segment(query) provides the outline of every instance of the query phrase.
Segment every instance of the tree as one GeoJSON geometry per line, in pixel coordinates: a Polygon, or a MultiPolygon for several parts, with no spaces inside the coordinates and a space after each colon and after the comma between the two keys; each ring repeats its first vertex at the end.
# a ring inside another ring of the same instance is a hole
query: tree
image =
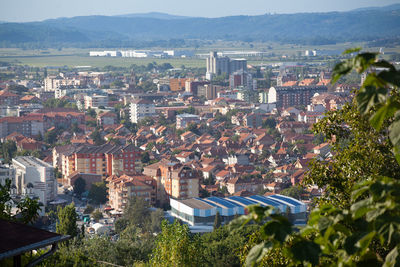
{"type": "Polygon", "coordinates": [[[215,217],[213,228],[214,230],[218,229],[221,225],[221,217],[219,211],[217,211],[215,217]]]}
{"type": "Polygon", "coordinates": [[[300,186],[293,186],[282,190],[280,193],[280,194],[288,196],[296,199],[301,200],[301,195],[307,192],[300,186]]]}
{"type": "Polygon", "coordinates": [[[11,212],[12,206],[12,199],[10,194],[11,190],[11,180],[6,179],[4,185],[0,183],[0,218],[2,219],[20,222],[27,224],[33,222],[38,217],[39,213],[40,206],[37,200],[31,199],[27,197],[23,198],[17,205],[17,212],[15,213],[11,212]]]}
{"type": "Polygon", "coordinates": [[[102,212],[98,209],[96,210],[91,214],[94,220],[97,222],[101,219],[103,218],[103,216],[102,212]]]}
{"type": "Polygon", "coordinates": [[[272,117],[268,117],[268,118],[264,120],[262,125],[263,127],[264,128],[275,129],[276,125],[276,120],[272,117]]]}
{"type": "Polygon", "coordinates": [[[148,163],[150,160],[149,152],[148,151],[144,151],[146,152],[141,153],[141,162],[144,164],[148,163]]]}
{"type": "Polygon", "coordinates": [[[11,163],[12,158],[14,157],[17,151],[16,143],[14,141],[8,140],[6,142],[2,143],[2,150],[5,164],[6,163],[11,163]]]}
{"type": "Polygon", "coordinates": [[[87,205],[84,211],[82,212],[85,214],[90,214],[94,211],[94,207],[91,205],[87,205]]]}
{"type": "Polygon", "coordinates": [[[158,236],[156,246],[152,254],[150,262],[151,266],[201,266],[203,262],[201,252],[199,241],[196,236],[191,236],[188,226],[180,224],[176,220],[173,224],[169,224],[167,221],[163,221],[161,228],[162,230],[158,236]]]}
{"type": "Polygon", "coordinates": [[[83,178],[79,177],[75,180],[73,190],[74,188],[74,193],[75,193],[79,196],[85,191],[86,183],[86,182],[83,178]]]}
{"type": "Polygon", "coordinates": [[[125,218],[120,218],[115,221],[115,232],[119,234],[124,231],[129,224],[129,221],[125,218]]]}
{"type": "Polygon", "coordinates": [[[57,131],[54,129],[50,131],[47,131],[44,135],[44,142],[48,144],[53,145],[57,140],[57,131]]]}
{"type": "Polygon", "coordinates": [[[129,199],[129,201],[128,205],[126,208],[124,212],[125,216],[129,221],[129,222],[137,227],[142,228],[148,223],[150,214],[149,203],[142,198],[140,197],[133,197],[129,199]]]}
{"type": "Polygon", "coordinates": [[[77,236],[79,232],[76,222],[77,222],[77,214],[75,210],[75,206],[73,202],[63,208],[60,206],[57,207],[58,222],[56,224],[56,232],[63,235],[69,235],[73,237],[77,236]]]}
{"type": "Polygon", "coordinates": [[[107,200],[107,187],[104,181],[101,182],[93,183],[90,188],[88,197],[94,202],[98,204],[104,204],[107,200]]]}
{"type": "Polygon", "coordinates": [[[92,132],[90,136],[93,140],[96,146],[97,145],[101,145],[105,143],[105,141],[101,136],[100,132],[96,129],[96,130],[92,132]]]}

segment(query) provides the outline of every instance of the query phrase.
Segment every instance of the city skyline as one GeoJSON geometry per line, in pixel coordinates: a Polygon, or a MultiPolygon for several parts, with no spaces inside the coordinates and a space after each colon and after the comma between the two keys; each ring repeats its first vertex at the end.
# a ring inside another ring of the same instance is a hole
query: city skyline
{"type": "Polygon", "coordinates": [[[278,2],[270,1],[254,0],[248,1],[245,6],[241,1],[235,0],[229,1],[228,5],[226,1],[214,1],[206,0],[201,2],[191,3],[180,0],[165,1],[155,0],[151,0],[144,3],[140,1],[135,1],[117,0],[112,2],[112,6],[109,1],[101,0],[95,1],[91,0],[82,2],[77,0],[63,1],[37,0],[39,1],[16,0],[14,1],[2,1],[0,4],[0,21],[15,22],[21,22],[38,21],[63,17],[67,17],[97,15],[104,15],[109,16],[142,13],[157,12],[165,13],[174,15],[196,17],[219,17],[239,15],[260,15],[268,13],[276,13],[280,14],[285,13],[320,12],[343,11],[348,11],[360,8],[385,6],[393,4],[399,4],[400,0],[385,0],[381,1],[371,0],[364,0],[350,1],[340,0],[335,2],[329,1],[305,0],[300,1],[284,0],[278,2]]]}

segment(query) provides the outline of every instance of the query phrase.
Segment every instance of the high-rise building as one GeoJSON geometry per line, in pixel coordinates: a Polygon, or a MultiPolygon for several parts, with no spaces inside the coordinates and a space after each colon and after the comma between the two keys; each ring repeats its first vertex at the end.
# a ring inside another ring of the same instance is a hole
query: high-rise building
{"type": "Polygon", "coordinates": [[[130,114],[131,122],[135,123],[139,123],[138,122],[146,117],[154,117],[156,114],[155,109],[155,105],[153,102],[143,99],[139,99],[141,100],[136,100],[131,103],[130,106],[130,114]]]}
{"type": "Polygon", "coordinates": [[[243,71],[247,71],[247,60],[245,59],[231,59],[228,57],[219,57],[217,53],[218,52],[212,51],[214,52],[210,52],[210,56],[206,59],[207,68],[207,72],[206,77],[207,79],[211,80],[213,75],[220,75],[224,73],[228,74],[228,75],[234,72],[242,70],[243,71]]]}
{"type": "Polygon", "coordinates": [[[49,202],[55,200],[57,195],[57,181],[54,175],[54,168],[49,164],[41,160],[31,156],[20,156],[12,159],[12,164],[15,171],[15,178],[14,183],[16,187],[16,195],[25,196],[32,198],[38,198],[39,202],[41,203],[46,207],[49,202]]]}

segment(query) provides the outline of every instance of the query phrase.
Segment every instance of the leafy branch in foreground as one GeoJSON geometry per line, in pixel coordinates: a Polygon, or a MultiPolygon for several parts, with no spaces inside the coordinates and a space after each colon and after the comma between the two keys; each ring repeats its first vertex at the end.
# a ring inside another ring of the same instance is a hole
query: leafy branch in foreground
{"type": "MultiPolygon", "coordinates": [[[[282,216],[272,212],[271,208],[255,206],[249,207],[249,215],[241,219],[247,222],[251,220],[258,222],[265,222],[261,228],[259,235],[261,242],[251,248],[245,262],[247,266],[262,265],[271,265],[273,252],[284,257],[286,266],[357,266],[361,265],[370,266],[398,266],[400,262],[400,183],[398,165],[393,170],[392,177],[366,172],[363,176],[349,177],[348,174],[357,175],[349,169],[336,170],[344,173],[343,177],[353,180],[352,186],[349,192],[349,204],[342,208],[329,202],[320,205],[311,212],[307,225],[301,229],[297,229],[282,216]]],[[[378,53],[360,53],[354,57],[340,63],[334,68],[333,82],[354,70],[360,73],[370,71],[361,88],[356,94],[356,106],[361,115],[360,119],[366,118],[379,134],[379,141],[390,140],[393,153],[400,164],[400,105],[398,88],[400,84],[400,72],[393,67],[388,61],[378,60],[378,53]]],[[[352,152],[351,157],[347,158],[349,168],[365,155],[352,152]]],[[[334,182],[327,176],[325,180],[326,186],[334,182]]],[[[359,127],[359,131],[371,131],[366,127],[359,127]]],[[[354,133],[354,128],[348,127],[349,134],[354,133]]],[[[347,50],[346,53],[359,52],[356,50],[347,50]]],[[[340,116],[340,111],[330,116],[340,116]]],[[[346,151],[348,144],[341,144],[346,151]]],[[[398,164],[392,160],[391,164],[398,164]]],[[[363,137],[368,138],[369,134],[363,137]]]]}

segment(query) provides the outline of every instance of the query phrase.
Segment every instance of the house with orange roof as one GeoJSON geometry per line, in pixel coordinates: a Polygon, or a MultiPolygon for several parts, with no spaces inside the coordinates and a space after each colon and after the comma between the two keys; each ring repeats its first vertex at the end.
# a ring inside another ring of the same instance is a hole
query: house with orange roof
{"type": "Polygon", "coordinates": [[[315,84],[315,79],[311,78],[306,78],[308,79],[305,79],[299,82],[298,85],[299,86],[310,86],[314,84],[315,84]]]}
{"type": "Polygon", "coordinates": [[[296,81],[287,81],[283,83],[282,86],[288,86],[286,87],[295,86],[299,83],[296,81]]]}
{"type": "Polygon", "coordinates": [[[3,90],[1,91],[0,92],[0,105],[4,105],[13,106],[17,105],[19,102],[19,97],[18,95],[11,92],[7,90],[3,90]]]}
{"type": "Polygon", "coordinates": [[[28,103],[28,104],[32,103],[36,103],[40,102],[40,99],[33,95],[26,95],[22,97],[21,97],[19,101],[20,103],[24,104],[28,103]]]}

